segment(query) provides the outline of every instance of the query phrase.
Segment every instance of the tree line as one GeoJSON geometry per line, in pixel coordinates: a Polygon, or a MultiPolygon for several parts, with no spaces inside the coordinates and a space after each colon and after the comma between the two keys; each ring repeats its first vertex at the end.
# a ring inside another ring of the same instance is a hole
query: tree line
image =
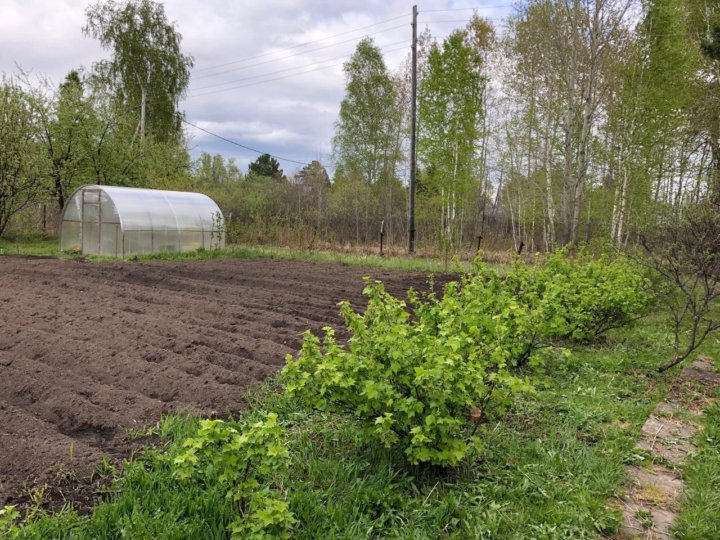
{"type": "MultiPolygon", "coordinates": [[[[551,251],[565,245],[586,242],[625,247],[639,242],[643,232],[683,214],[688,207],[720,198],[720,1],[702,0],[527,0],[518,4],[501,32],[477,15],[442,39],[422,31],[418,44],[417,234],[419,245],[451,252],[481,245],[551,251]]],[[[344,65],[346,87],[335,128],[331,162],[314,162],[287,175],[272,156],[262,155],[242,172],[233,159],[205,154],[191,160],[179,107],[189,82],[193,59],[182,52],[180,32],[166,18],[162,5],[149,0],[105,1],[87,7],[84,34],[99,40],[111,58],[69,73],[59,88],[31,84],[21,74],[0,83],[0,235],[14,214],[38,201],[53,201],[60,210],[72,189],[86,182],[202,191],[214,197],[225,213],[231,239],[316,245],[321,242],[364,245],[376,242],[381,228],[388,242],[403,245],[407,234],[410,90],[410,61],[391,71],[373,40],[365,37],[344,65]]]]}

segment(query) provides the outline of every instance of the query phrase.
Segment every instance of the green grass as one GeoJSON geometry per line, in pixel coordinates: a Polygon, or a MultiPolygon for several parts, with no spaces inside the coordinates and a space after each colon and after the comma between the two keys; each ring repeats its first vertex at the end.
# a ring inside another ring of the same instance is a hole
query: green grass
{"type": "MultiPolygon", "coordinates": [[[[382,257],[375,255],[363,255],[321,251],[311,251],[280,247],[264,246],[249,246],[233,245],[225,249],[215,250],[201,250],[183,253],[160,253],[127,257],[129,261],[146,260],[199,260],[229,258],[251,259],[264,258],[282,260],[297,260],[320,263],[337,263],[346,265],[376,267],[399,270],[441,273],[445,271],[445,266],[442,260],[422,257],[382,257]]],[[[58,239],[21,238],[16,240],[0,239],[0,250],[9,255],[52,256],[62,258],[75,258],[77,254],[60,252],[58,239]]],[[[470,263],[466,261],[450,261],[447,270],[453,272],[470,270],[470,263]]],[[[87,260],[104,261],[114,261],[118,259],[108,257],[86,256],[87,260]]]]}
{"type": "MultiPolygon", "coordinates": [[[[225,249],[213,250],[201,250],[185,253],[163,253],[133,256],[128,259],[133,260],[181,260],[231,258],[253,259],[264,258],[283,260],[296,260],[320,263],[337,263],[355,266],[367,266],[409,271],[433,272],[437,273],[445,271],[444,263],[438,259],[415,257],[382,257],[375,255],[362,255],[320,251],[308,251],[289,248],[269,246],[231,246],[225,249]]],[[[464,271],[470,269],[470,263],[463,261],[450,262],[448,271],[464,271]]]]}
{"type": "Polygon", "coordinates": [[[43,256],[60,256],[59,245],[57,238],[24,238],[8,239],[0,238],[0,255],[20,255],[43,256]]]}
{"type": "MultiPolygon", "coordinates": [[[[480,460],[451,471],[409,468],[397,455],[377,445],[362,445],[353,419],[305,411],[274,388],[272,381],[256,392],[245,415],[250,419],[275,410],[288,431],[292,461],[290,467],[277,478],[298,521],[292,538],[390,538],[567,539],[600,538],[616,531],[621,517],[616,497],[624,479],[624,465],[638,458],[632,450],[646,418],[665,393],[673,375],[658,376],[652,371],[669,353],[670,345],[657,316],[634,328],[617,331],[601,345],[576,349],[570,357],[556,360],[531,373],[538,385],[538,394],[519,403],[504,420],[481,427],[485,450],[480,460]]],[[[20,530],[19,538],[131,538],[136,539],[227,538],[226,527],[237,511],[218,486],[180,483],[172,479],[172,461],[182,441],[197,429],[197,420],[184,416],[170,416],[155,429],[162,443],[124,466],[124,475],[115,480],[110,493],[91,515],[79,516],[69,507],[54,516],[40,513],[20,530]]]]}

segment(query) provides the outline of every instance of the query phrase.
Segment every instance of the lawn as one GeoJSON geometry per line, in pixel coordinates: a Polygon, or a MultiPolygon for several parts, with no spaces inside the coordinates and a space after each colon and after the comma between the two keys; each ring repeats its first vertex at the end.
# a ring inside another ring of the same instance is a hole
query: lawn
{"type": "Polygon", "coordinates": [[[0,256],[5,255],[42,256],[59,256],[59,241],[55,238],[19,238],[10,240],[8,239],[0,238],[0,256]]]}

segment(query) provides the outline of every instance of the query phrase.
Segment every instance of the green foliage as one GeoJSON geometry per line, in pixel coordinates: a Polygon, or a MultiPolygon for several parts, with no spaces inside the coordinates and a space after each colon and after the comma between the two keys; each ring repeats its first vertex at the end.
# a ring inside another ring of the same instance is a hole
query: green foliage
{"type": "Polygon", "coordinates": [[[45,179],[47,188],[61,209],[72,192],[81,185],[92,183],[143,187],[159,189],[186,190],[192,188],[189,174],[191,163],[187,150],[180,141],[161,142],[155,137],[148,137],[142,143],[137,138],[138,122],[133,109],[111,98],[104,87],[97,85],[93,79],[82,81],[74,70],[53,94],[51,88],[33,90],[33,99],[38,111],[39,140],[44,148],[48,171],[45,179]]]}
{"type": "Polygon", "coordinates": [[[326,327],[323,341],[307,331],[298,359],[290,357],[282,375],[288,394],[311,407],[327,411],[353,414],[363,422],[365,438],[402,449],[410,463],[454,466],[483,447],[472,423],[502,415],[522,393],[533,392],[533,387],[518,369],[542,361],[544,346],[557,339],[587,341],[612,328],[623,326],[643,313],[650,300],[646,281],[626,260],[572,260],[559,253],[545,265],[529,266],[518,261],[504,278],[477,262],[474,272],[446,286],[442,296],[409,294],[410,306],[386,292],[381,283],[366,278],[367,309],[363,315],[353,311],[348,303],[342,303],[341,312],[351,336],[346,347],[338,345],[332,329],[326,327]]]}
{"type": "Polygon", "coordinates": [[[423,300],[411,294],[412,309],[385,291],[381,283],[367,279],[364,293],[368,298],[368,307],[364,314],[355,313],[347,302],[342,304],[341,312],[352,335],[346,349],[337,343],[332,329],[326,327],[323,341],[308,332],[297,361],[290,357],[282,375],[288,394],[317,409],[351,413],[363,421],[366,440],[380,440],[386,447],[401,447],[409,462],[453,467],[482,448],[481,440],[474,436],[473,420],[500,415],[519,393],[533,391],[529,381],[509,372],[532,347],[533,316],[508,294],[498,298],[500,278],[490,272],[481,272],[464,279],[462,285],[450,283],[441,300],[430,295],[423,300]]]}
{"type": "Polygon", "coordinates": [[[12,217],[41,198],[46,187],[45,182],[48,165],[44,159],[42,146],[38,143],[39,131],[37,120],[38,110],[29,94],[20,88],[15,81],[2,78],[0,80],[0,235],[2,235],[12,217]]]}
{"type": "Polygon", "coordinates": [[[229,526],[233,539],[289,538],[294,519],[286,502],[280,499],[277,492],[271,489],[272,476],[288,464],[288,451],[283,442],[283,431],[277,422],[277,414],[269,413],[264,421],[257,421],[241,431],[221,420],[202,420],[196,436],[186,439],[183,445],[184,451],[172,460],[176,468],[174,474],[179,480],[200,482],[209,485],[225,486],[228,491],[226,495],[238,504],[241,514],[229,526]]]}
{"type": "Polygon", "coordinates": [[[262,154],[253,162],[248,165],[248,176],[271,178],[278,180],[283,178],[283,170],[280,169],[279,162],[269,154],[262,154]]]}
{"type": "Polygon", "coordinates": [[[419,113],[423,120],[419,136],[419,155],[432,173],[428,180],[437,193],[443,186],[446,191],[458,190],[461,197],[466,193],[457,186],[467,186],[476,170],[476,145],[481,136],[484,108],[484,92],[486,80],[482,73],[483,58],[480,50],[473,47],[468,41],[467,32],[455,31],[440,45],[435,43],[430,47],[426,71],[422,77],[419,92],[419,113]]]}
{"type": "MultiPolygon", "coordinates": [[[[277,391],[274,382],[248,397],[249,408],[242,413],[242,423],[258,421],[268,411],[276,411],[288,426],[289,467],[280,469],[274,484],[288,486],[287,503],[298,521],[291,534],[299,540],[376,538],[424,540],[462,538],[524,540],[528,538],[573,539],[612,537],[617,531],[620,515],[610,504],[623,478],[624,463],[632,452],[639,430],[667,389],[668,379],[645,375],[670,348],[662,320],[656,313],[646,324],[613,332],[612,339],[590,348],[577,347],[571,358],[559,358],[543,367],[543,381],[535,393],[522,396],[514,411],[500,422],[477,427],[485,448],[484,458],[448,473],[428,468],[416,476],[413,470],[398,466],[397,454],[378,445],[369,445],[353,417],[311,412],[295,399],[277,391]]],[[[21,526],[20,539],[54,539],[93,540],[100,538],[151,538],[161,540],[188,538],[228,538],[228,526],[237,516],[237,506],[226,496],[228,487],[196,481],[177,482],[173,457],[185,452],[184,440],[197,437],[198,421],[184,416],[165,418],[152,432],[161,439],[159,446],[146,449],[124,465],[122,476],[114,483],[108,495],[91,513],[80,516],[68,507],[55,515],[41,513],[21,526]]],[[[704,524],[717,521],[717,462],[706,468],[699,466],[687,489],[700,488],[692,497],[701,513],[688,514],[688,523],[698,532],[681,538],[715,538],[704,524]]]]}
{"type": "Polygon", "coordinates": [[[112,59],[95,63],[95,76],[99,83],[110,89],[116,101],[127,109],[133,111],[140,140],[148,133],[161,142],[178,142],[182,137],[180,118],[177,108],[180,97],[184,96],[188,86],[193,62],[192,58],[183,54],[180,46],[182,37],[172,23],[168,21],[162,4],[149,0],[104,0],[88,7],[86,11],[87,24],[83,29],[84,33],[99,40],[101,45],[112,52],[112,59]]]}
{"type": "MultiPolygon", "coordinates": [[[[536,268],[529,286],[531,296],[540,300],[546,320],[543,331],[547,337],[583,341],[590,341],[611,329],[625,326],[646,313],[654,298],[650,281],[636,265],[621,257],[613,259],[606,257],[595,259],[580,256],[574,260],[560,252],[549,257],[547,263],[536,268]]],[[[508,279],[514,279],[515,272],[511,272],[508,279]]]]}
{"type": "Polygon", "coordinates": [[[0,538],[15,539],[18,535],[19,531],[19,527],[15,524],[16,520],[20,517],[20,513],[16,510],[14,505],[8,505],[0,509],[0,538]]]}
{"type": "Polygon", "coordinates": [[[418,157],[424,172],[421,181],[421,207],[432,208],[426,218],[437,220],[432,214],[441,216],[436,228],[442,232],[442,244],[447,256],[451,244],[462,242],[463,217],[473,213],[477,204],[474,195],[483,191],[482,185],[484,152],[478,152],[484,132],[485,118],[485,90],[487,79],[483,72],[483,50],[477,46],[491,40],[492,30],[487,23],[475,17],[469,30],[456,30],[440,44],[432,43],[429,49],[426,65],[422,66],[418,94],[418,114],[421,119],[418,135],[418,157]]]}
{"type": "Polygon", "coordinates": [[[232,183],[237,183],[243,179],[243,175],[236,163],[234,158],[230,158],[226,161],[221,154],[212,155],[204,151],[199,158],[193,163],[194,189],[210,189],[232,183]]]}
{"type": "Polygon", "coordinates": [[[704,55],[711,59],[716,61],[720,61],[720,25],[716,24],[713,28],[711,33],[712,35],[711,39],[703,41],[701,44],[701,49],[704,55]]]}
{"type": "Polygon", "coordinates": [[[382,54],[371,38],[365,38],[359,42],[353,55],[343,66],[346,78],[346,94],[340,105],[340,111],[333,143],[335,157],[338,165],[347,174],[358,174],[371,184],[394,174],[394,167],[400,157],[396,139],[400,125],[399,112],[397,106],[397,94],[387,70],[382,54]]]}
{"type": "Polygon", "coordinates": [[[61,84],[55,96],[49,98],[44,91],[35,94],[39,112],[40,137],[46,149],[51,168],[51,190],[60,210],[64,207],[65,201],[69,196],[82,182],[81,175],[88,170],[86,156],[93,151],[91,141],[95,136],[88,133],[88,127],[94,124],[92,104],[84,95],[84,85],[77,70],[71,70],[61,84]]]}

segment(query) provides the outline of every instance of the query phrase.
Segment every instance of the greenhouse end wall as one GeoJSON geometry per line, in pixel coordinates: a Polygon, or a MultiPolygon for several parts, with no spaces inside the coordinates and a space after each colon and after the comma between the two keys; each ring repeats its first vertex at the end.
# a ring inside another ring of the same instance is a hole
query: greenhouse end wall
{"type": "Polygon", "coordinates": [[[195,193],[94,185],[80,187],[69,199],[64,210],[61,223],[60,250],[65,251],[78,251],[84,254],[123,257],[132,255],[165,252],[186,252],[201,248],[208,249],[225,247],[224,221],[222,213],[214,201],[205,195],[195,193]]]}

